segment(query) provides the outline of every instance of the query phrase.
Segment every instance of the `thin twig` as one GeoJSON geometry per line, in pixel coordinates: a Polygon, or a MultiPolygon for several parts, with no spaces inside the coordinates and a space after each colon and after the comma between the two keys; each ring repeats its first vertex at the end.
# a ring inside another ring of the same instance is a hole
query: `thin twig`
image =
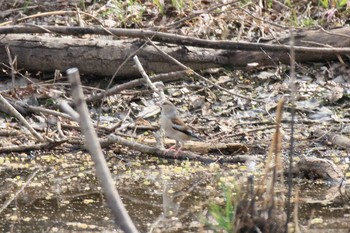
{"type": "Polygon", "coordinates": [[[38,167],[27,179],[25,183],[16,191],[14,195],[11,195],[9,199],[4,203],[0,209],[0,214],[10,205],[15,198],[17,198],[20,193],[28,186],[31,181],[36,175],[40,170],[38,167]]]}
{"type": "Polygon", "coordinates": [[[64,118],[71,120],[76,120],[68,114],[64,113],[49,109],[41,107],[29,105],[25,105],[24,107],[31,112],[36,113],[43,113],[52,115],[64,118]]]}
{"type": "Polygon", "coordinates": [[[160,97],[161,101],[165,100],[165,96],[164,93],[163,88],[156,88],[158,87],[154,84],[152,82],[147,74],[143,68],[143,67],[140,62],[137,56],[135,55],[133,58],[138,69],[142,76],[145,80],[146,82],[152,90],[156,93],[160,95],[160,97]]]}
{"type": "MultiPolygon", "coordinates": [[[[23,17],[16,20],[18,22],[23,21],[29,19],[30,19],[47,16],[58,15],[73,14],[71,13],[75,14],[78,12],[74,11],[50,11],[52,12],[47,12],[39,13],[32,15],[23,17]]],[[[99,24],[103,25],[101,21],[100,21],[94,16],[88,13],[84,12],[79,12],[90,17],[97,21],[99,24]]],[[[8,21],[1,23],[0,26],[4,26],[12,23],[12,21],[8,21]]],[[[35,26],[32,24],[30,24],[30,26],[35,26]]]]}
{"type": "MultiPolygon", "coordinates": [[[[124,90],[134,88],[138,86],[144,85],[145,83],[144,79],[140,78],[141,79],[132,80],[128,82],[118,85],[115,86],[101,93],[95,94],[96,95],[91,95],[86,98],[86,102],[92,102],[100,100],[108,96],[114,95],[119,93],[124,90]]],[[[174,71],[176,72],[172,72],[161,74],[159,74],[151,76],[151,81],[155,82],[160,81],[165,81],[163,82],[170,81],[174,81],[178,80],[183,79],[186,77],[187,71],[174,71]]]]}
{"type": "MultiPolygon", "coordinates": [[[[112,84],[115,78],[121,69],[127,62],[129,59],[135,55],[147,45],[147,44],[145,41],[141,46],[129,55],[119,66],[116,70],[106,88],[106,90],[108,90],[112,84]]],[[[100,122],[100,118],[102,111],[102,106],[105,99],[107,95],[105,94],[108,92],[104,92],[103,95],[102,100],[100,104],[97,120],[97,129],[98,127],[100,122]]],[[[112,34],[113,35],[108,29],[104,28],[104,30],[112,34]]]]}
{"type": "Polygon", "coordinates": [[[40,143],[30,144],[24,144],[13,146],[0,147],[0,153],[23,152],[29,151],[40,150],[48,149],[56,147],[68,141],[68,139],[65,139],[57,141],[40,143]]]}
{"type": "MultiPolygon", "coordinates": [[[[142,76],[148,84],[151,89],[160,96],[160,101],[162,104],[165,100],[164,87],[165,87],[163,83],[162,82],[158,82],[158,84],[153,84],[149,77],[145,71],[137,56],[135,55],[133,58],[138,69],[142,76]]],[[[160,148],[164,148],[164,135],[165,137],[164,129],[160,128],[160,129],[158,132],[158,134],[154,133],[157,141],[157,146],[160,148]]]]}
{"type": "Polygon", "coordinates": [[[3,106],[8,110],[17,118],[22,122],[22,123],[32,134],[34,136],[41,142],[45,142],[45,139],[33,129],[33,128],[27,121],[12,105],[0,94],[0,102],[5,105],[3,106]]]}
{"type": "Polygon", "coordinates": [[[14,62],[12,58],[11,52],[8,46],[6,44],[5,49],[9,60],[9,64],[11,68],[12,85],[12,88],[16,87],[15,86],[15,75],[16,71],[14,66],[14,62]]]}
{"type": "Polygon", "coordinates": [[[288,231],[288,224],[290,220],[292,208],[291,207],[292,184],[293,157],[294,155],[294,143],[295,121],[295,98],[296,88],[295,81],[296,83],[295,72],[295,57],[294,42],[295,44],[294,37],[294,30],[291,30],[291,34],[290,47],[291,45],[290,58],[291,65],[290,70],[291,68],[290,75],[290,85],[291,91],[290,95],[291,111],[291,120],[290,125],[291,129],[290,136],[289,162],[288,175],[287,180],[288,188],[287,192],[286,209],[286,213],[287,217],[285,227],[285,233],[289,232],[288,231]]]}
{"type": "Polygon", "coordinates": [[[182,63],[177,60],[168,54],[163,51],[148,38],[147,37],[147,41],[154,47],[165,57],[181,67],[186,70],[189,70],[189,72],[194,74],[197,77],[214,86],[219,89],[228,93],[235,96],[253,101],[265,103],[265,101],[255,99],[242,95],[238,94],[220,86],[221,85],[218,85],[201,75],[196,72],[182,63]]]}
{"type": "MultiPolygon", "coordinates": [[[[181,23],[192,19],[203,14],[210,14],[210,13],[215,11],[218,9],[228,5],[233,5],[240,1],[235,0],[237,1],[230,1],[226,3],[223,3],[215,5],[204,11],[195,12],[188,16],[165,26],[159,28],[166,28],[179,27],[181,23]]],[[[158,28],[160,27],[155,27],[158,28]]],[[[215,13],[217,13],[216,11],[215,13]]]]}

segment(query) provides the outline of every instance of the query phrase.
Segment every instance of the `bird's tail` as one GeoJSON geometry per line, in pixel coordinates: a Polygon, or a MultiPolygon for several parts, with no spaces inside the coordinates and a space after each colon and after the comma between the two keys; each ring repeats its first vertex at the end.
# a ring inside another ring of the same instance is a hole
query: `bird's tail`
{"type": "Polygon", "coordinates": [[[190,136],[194,139],[199,141],[203,141],[205,140],[201,137],[197,135],[192,132],[191,131],[190,136]]]}

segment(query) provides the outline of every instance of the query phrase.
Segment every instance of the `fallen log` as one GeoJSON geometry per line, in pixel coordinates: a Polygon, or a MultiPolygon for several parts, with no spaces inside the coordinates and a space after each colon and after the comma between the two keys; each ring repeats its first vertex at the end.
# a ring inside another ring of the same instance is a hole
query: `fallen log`
{"type": "MultiPolygon", "coordinates": [[[[32,70],[46,71],[63,70],[73,66],[78,67],[82,73],[104,76],[112,76],[116,70],[129,56],[136,52],[146,71],[150,73],[163,73],[180,70],[178,66],[167,60],[150,45],[144,45],[144,37],[150,37],[154,41],[163,42],[158,45],[161,49],[189,67],[195,70],[214,67],[224,66],[241,67],[253,62],[263,66],[268,65],[273,65],[279,62],[289,64],[290,59],[288,54],[289,48],[289,38],[282,38],[279,42],[284,44],[236,42],[232,41],[213,41],[145,30],[109,29],[69,27],[35,27],[15,26],[11,27],[0,27],[0,34],[6,34],[0,40],[0,64],[8,64],[8,59],[5,49],[7,45],[10,49],[13,57],[17,56],[17,67],[32,70]],[[14,33],[49,33],[80,35],[92,34],[115,35],[131,38],[141,38],[141,40],[135,39],[129,39],[117,40],[100,38],[88,39],[61,38],[49,36],[39,36],[14,33]]],[[[339,55],[350,55],[350,40],[346,35],[350,33],[350,28],[341,28],[326,32],[322,30],[306,31],[296,33],[295,42],[296,62],[327,61],[337,59],[339,55]]],[[[139,74],[132,61],[128,61],[119,72],[117,76],[134,76],[139,74]]]]}
{"type": "MultiPolygon", "coordinates": [[[[8,35],[0,41],[0,63],[8,64],[8,59],[5,50],[5,46],[9,46],[11,52],[13,57],[17,56],[17,67],[29,70],[36,70],[46,72],[57,70],[65,70],[71,67],[78,67],[82,74],[90,74],[102,76],[110,76],[114,74],[116,70],[132,53],[136,52],[146,71],[150,73],[164,73],[181,70],[176,64],[172,64],[168,61],[151,46],[146,46],[137,52],[138,49],[142,46],[143,42],[132,40],[117,40],[119,41],[99,39],[91,40],[67,38],[58,38],[46,36],[18,35],[8,35]]],[[[190,52],[179,47],[159,46],[162,50],[171,55],[193,69],[198,70],[213,67],[217,67],[228,63],[228,58],[223,54],[221,55],[217,53],[213,56],[214,50],[198,50],[190,52]]],[[[119,71],[118,77],[133,76],[140,76],[138,71],[134,66],[133,60],[128,60],[119,71]]]]}

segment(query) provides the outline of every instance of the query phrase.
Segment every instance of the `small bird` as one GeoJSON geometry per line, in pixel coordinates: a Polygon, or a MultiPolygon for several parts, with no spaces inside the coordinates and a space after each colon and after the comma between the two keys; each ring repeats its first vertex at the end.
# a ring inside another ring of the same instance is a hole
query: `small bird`
{"type": "Polygon", "coordinates": [[[160,122],[161,128],[164,130],[165,136],[170,138],[176,140],[176,144],[168,149],[167,152],[175,147],[176,147],[180,146],[176,152],[175,157],[179,152],[183,146],[185,141],[193,139],[194,140],[201,140],[203,139],[193,133],[191,128],[187,125],[178,117],[178,113],[176,108],[170,101],[166,100],[165,100],[162,105],[162,109],[161,113],[160,122]]]}

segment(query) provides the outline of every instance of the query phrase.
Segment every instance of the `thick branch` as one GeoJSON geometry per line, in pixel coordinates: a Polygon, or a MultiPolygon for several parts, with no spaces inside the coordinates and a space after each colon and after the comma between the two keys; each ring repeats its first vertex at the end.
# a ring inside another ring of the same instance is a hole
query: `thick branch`
{"type": "Polygon", "coordinates": [[[87,106],[84,100],[83,92],[81,86],[79,74],[78,70],[76,68],[72,68],[66,71],[70,82],[72,86],[72,96],[77,109],[79,113],[79,124],[85,137],[86,145],[91,155],[95,165],[96,174],[106,197],[107,202],[112,211],[117,223],[125,233],[137,233],[138,231],[133,223],[124,206],[118,192],[114,187],[114,182],[101,149],[97,136],[92,124],[87,106]]]}

